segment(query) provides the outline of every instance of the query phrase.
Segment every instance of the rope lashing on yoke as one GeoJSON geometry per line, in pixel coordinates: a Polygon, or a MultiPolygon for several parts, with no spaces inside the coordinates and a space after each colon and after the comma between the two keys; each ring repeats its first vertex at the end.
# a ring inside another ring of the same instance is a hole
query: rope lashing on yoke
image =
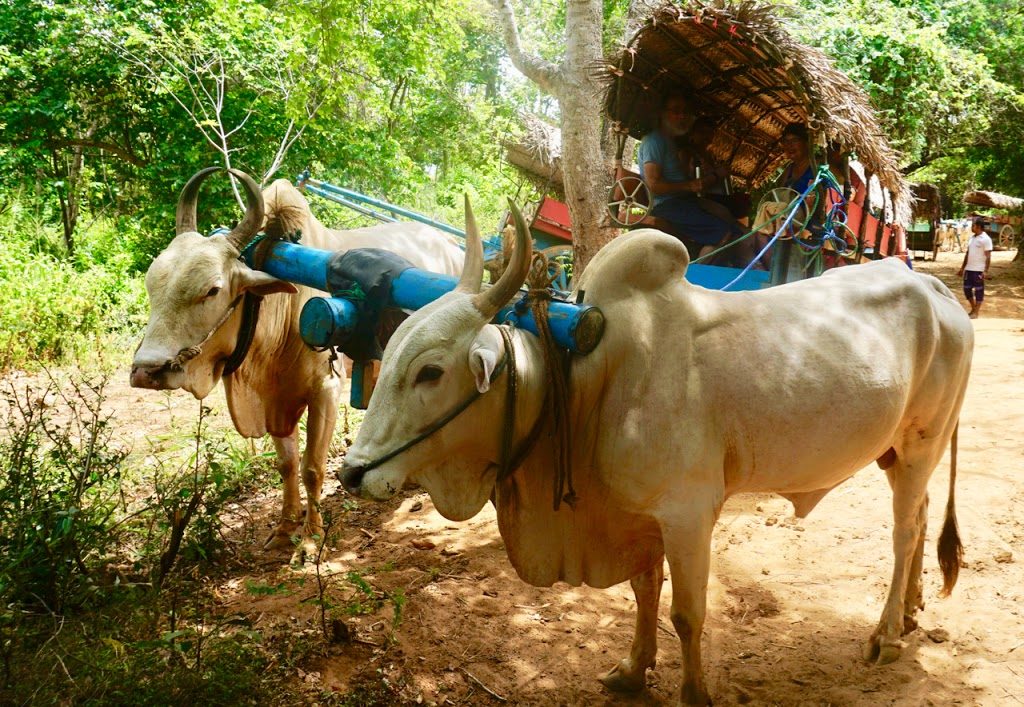
{"type": "Polygon", "coordinates": [[[546,389],[541,418],[551,418],[554,429],[554,456],[555,476],[553,480],[553,510],[558,511],[563,500],[573,509],[577,500],[572,478],[572,438],[568,407],[570,371],[570,356],[557,345],[551,334],[548,317],[548,306],[552,298],[552,284],[558,277],[561,266],[556,263],[556,271],[552,273],[549,261],[543,253],[535,251],[527,279],[528,295],[516,306],[529,308],[538,326],[546,373],[546,389]]]}

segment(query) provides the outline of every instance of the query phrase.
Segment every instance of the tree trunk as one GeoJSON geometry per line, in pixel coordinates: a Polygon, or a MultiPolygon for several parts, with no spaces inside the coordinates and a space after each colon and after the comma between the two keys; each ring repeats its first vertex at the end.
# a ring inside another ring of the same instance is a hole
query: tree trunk
{"type": "Polygon", "coordinates": [[[611,167],[605,159],[601,146],[602,124],[601,89],[591,75],[592,65],[602,58],[602,3],[596,0],[569,0],[566,12],[566,53],[562,68],[562,80],[558,97],[561,117],[562,159],[566,196],[572,222],[575,253],[574,271],[579,274],[598,250],[619,234],[607,216],[606,201],[611,167]]]}
{"type": "Polygon", "coordinates": [[[64,170],[61,164],[60,154],[56,149],[51,152],[54,171],[54,178],[62,182],[63,186],[57,188],[62,220],[64,244],[69,258],[74,256],[75,247],[74,234],[79,214],[78,183],[82,168],[84,148],[80,146],[73,146],[70,162],[64,170]]]}
{"type": "Polygon", "coordinates": [[[601,149],[601,90],[591,74],[594,63],[602,58],[603,13],[601,0],[568,0],[566,7],[565,34],[565,56],[557,66],[522,50],[511,0],[491,0],[497,11],[507,50],[514,66],[542,89],[558,99],[561,118],[562,160],[567,204],[572,222],[575,253],[574,274],[580,273],[596,252],[618,234],[606,213],[605,200],[610,171],[601,149]]]}

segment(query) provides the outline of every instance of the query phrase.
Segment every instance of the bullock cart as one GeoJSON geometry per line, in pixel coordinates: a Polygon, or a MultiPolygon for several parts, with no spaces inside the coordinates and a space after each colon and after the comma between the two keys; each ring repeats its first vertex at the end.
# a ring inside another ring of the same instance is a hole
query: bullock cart
{"type": "Polygon", "coordinates": [[[978,216],[982,216],[985,220],[984,230],[992,237],[994,246],[1001,250],[1010,250],[1018,247],[1024,209],[1024,199],[987,191],[970,191],[964,194],[963,200],[965,204],[1003,211],[1001,214],[972,214],[978,216]]]}
{"type": "MultiPolygon", "coordinates": [[[[606,83],[605,109],[618,139],[615,179],[609,194],[609,216],[627,228],[650,225],[650,195],[625,150],[657,127],[665,96],[684,94],[697,115],[714,126],[708,153],[731,173],[723,192],[765,194],[786,161],[780,141],[787,124],[802,124],[808,128],[811,164],[816,173],[809,192],[781,197],[791,205],[772,222],[750,223],[751,231],[763,226],[772,236],[763,252],[771,257],[770,273],[745,268],[697,268],[687,279],[713,287],[723,281],[731,289],[751,289],[800,279],[861,259],[906,254],[901,232],[910,219],[911,194],[865,94],[820,51],[797,42],[773,16],[771,8],[748,3],[691,2],[659,8],[622,50],[608,57],[598,73],[606,83]]],[[[778,201],[778,191],[766,197],[778,201]]]]}
{"type": "Polygon", "coordinates": [[[907,229],[907,243],[908,251],[914,254],[915,258],[927,259],[927,254],[931,254],[933,260],[937,259],[938,252],[941,245],[941,239],[938,230],[941,215],[940,194],[938,187],[932,184],[922,183],[912,184],[913,202],[913,209],[911,222],[907,229]],[[924,255],[918,257],[917,253],[922,251],[924,255]]]}

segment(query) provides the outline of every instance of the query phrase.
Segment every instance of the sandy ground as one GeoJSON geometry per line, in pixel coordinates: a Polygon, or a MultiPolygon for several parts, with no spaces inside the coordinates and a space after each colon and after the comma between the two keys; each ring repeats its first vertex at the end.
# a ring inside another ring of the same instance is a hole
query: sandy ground
{"type": "MultiPolygon", "coordinates": [[[[975,364],[961,424],[957,502],[966,563],[952,598],[939,600],[940,577],[934,547],[947,494],[948,458],[933,475],[925,565],[925,609],[898,662],[878,668],[860,660],[861,646],[878,620],[891,575],[891,495],[883,473],[871,466],[827,496],[808,518],[797,521],[787,501],[767,494],[730,499],[716,528],[703,652],[708,687],[716,704],[849,705],[1024,705],[1024,450],[1020,442],[1024,419],[1024,278],[1009,272],[1009,254],[997,253],[989,299],[977,326],[975,364]]],[[[533,588],[519,581],[506,558],[490,506],[471,522],[451,523],[435,513],[427,495],[413,492],[389,504],[377,505],[348,498],[330,474],[324,506],[335,520],[324,566],[326,592],[349,633],[322,658],[295,670],[314,703],[320,690],[345,692],[359,685],[390,685],[383,702],[438,704],[671,704],[680,686],[680,649],[668,616],[669,584],[662,589],[658,667],[649,674],[647,691],[632,699],[610,694],[595,680],[630,650],[635,604],[628,583],[606,590],[567,587],[533,588]],[[359,578],[372,588],[368,594],[356,588],[359,578]],[[402,604],[401,621],[394,622],[395,603],[402,604]]],[[[316,571],[287,569],[287,554],[261,555],[252,539],[272,523],[278,500],[269,492],[249,504],[251,519],[231,532],[254,553],[221,581],[219,611],[270,632],[317,632],[316,571]],[[253,586],[279,587],[275,594],[253,591],[253,586]]],[[[194,416],[195,403],[187,395],[165,396],[130,390],[119,382],[110,391],[140,440],[194,416]]],[[[915,262],[917,269],[936,273],[954,288],[961,255],[941,252],[938,263],[915,262]]]]}

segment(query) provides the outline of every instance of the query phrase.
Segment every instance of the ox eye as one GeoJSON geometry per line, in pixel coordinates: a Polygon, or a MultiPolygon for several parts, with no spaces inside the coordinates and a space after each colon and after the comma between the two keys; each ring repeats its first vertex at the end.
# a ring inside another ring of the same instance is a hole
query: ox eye
{"type": "Polygon", "coordinates": [[[444,373],[443,369],[435,365],[425,365],[417,374],[414,384],[437,381],[444,373]]]}
{"type": "Polygon", "coordinates": [[[220,286],[215,286],[210,288],[210,289],[206,294],[205,298],[211,298],[216,296],[221,290],[220,286]]]}

